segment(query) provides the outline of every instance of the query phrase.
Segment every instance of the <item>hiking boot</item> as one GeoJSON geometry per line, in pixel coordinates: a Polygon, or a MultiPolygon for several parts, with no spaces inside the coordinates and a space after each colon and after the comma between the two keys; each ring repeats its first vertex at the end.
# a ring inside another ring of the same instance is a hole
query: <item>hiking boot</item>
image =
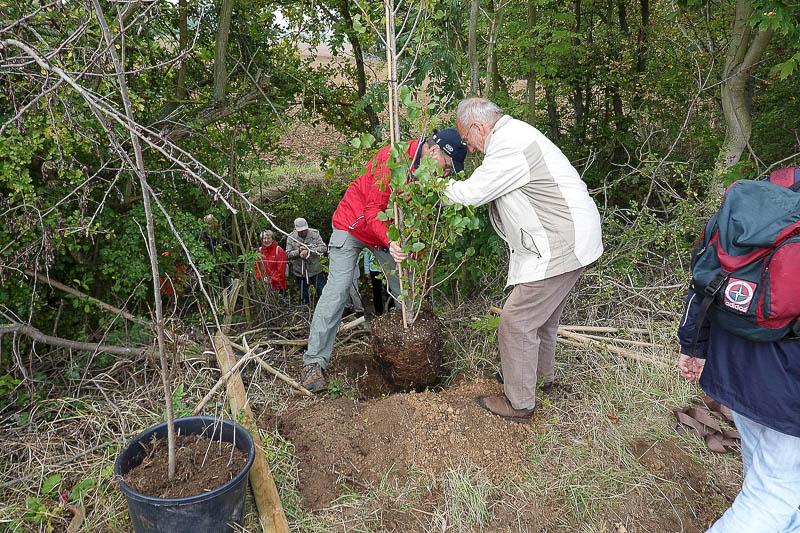
{"type": "Polygon", "coordinates": [[[476,398],[476,403],[491,413],[506,419],[521,423],[528,423],[532,418],[536,407],[529,409],[515,409],[505,395],[499,395],[497,396],[480,396],[476,398]]]}
{"type": "Polygon", "coordinates": [[[327,386],[325,378],[325,373],[322,367],[318,364],[311,364],[303,366],[301,373],[301,385],[314,394],[326,390],[327,386]]]}
{"type": "MultiPolygon", "coordinates": [[[[549,392],[552,388],[554,383],[551,379],[551,381],[546,381],[538,388],[544,392],[549,392]]],[[[501,384],[504,384],[504,379],[502,374],[499,370],[494,376],[495,381],[501,384]]]]}

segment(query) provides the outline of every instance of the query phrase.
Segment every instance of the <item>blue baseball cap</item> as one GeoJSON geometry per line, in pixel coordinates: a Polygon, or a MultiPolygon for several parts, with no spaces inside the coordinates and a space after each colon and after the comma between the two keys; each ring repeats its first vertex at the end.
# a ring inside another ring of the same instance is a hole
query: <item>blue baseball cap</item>
{"type": "Polygon", "coordinates": [[[445,153],[451,158],[455,172],[457,173],[462,171],[464,167],[464,161],[468,152],[466,147],[456,129],[450,128],[439,131],[433,134],[432,138],[444,153],[445,153]]]}

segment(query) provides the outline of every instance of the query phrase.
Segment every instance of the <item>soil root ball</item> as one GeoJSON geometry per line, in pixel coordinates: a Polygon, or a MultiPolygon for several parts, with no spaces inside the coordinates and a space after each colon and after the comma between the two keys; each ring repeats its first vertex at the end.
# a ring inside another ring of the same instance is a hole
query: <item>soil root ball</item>
{"type": "Polygon", "coordinates": [[[372,323],[372,342],[373,354],[387,379],[400,390],[421,389],[438,384],[441,378],[440,373],[443,356],[444,340],[444,325],[431,311],[424,310],[409,329],[403,329],[402,316],[399,310],[394,310],[376,318],[372,323]]]}

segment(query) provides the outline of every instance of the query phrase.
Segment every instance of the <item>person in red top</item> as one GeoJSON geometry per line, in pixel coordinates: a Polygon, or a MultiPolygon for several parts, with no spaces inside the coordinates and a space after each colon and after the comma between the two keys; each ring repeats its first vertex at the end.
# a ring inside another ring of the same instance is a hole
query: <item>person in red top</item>
{"type": "Polygon", "coordinates": [[[283,249],[275,242],[273,233],[270,229],[261,233],[262,246],[258,250],[260,256],[256,261],[254,265],[255,274],[257,279],[268,280],[272,289],[277,290],[282,296],[286,288],[286,276],[287,256],[283,249]]]}
{"type": "MultiPolygon", "coordinates": [[[[357,178],[347,189],[332,218],[333,231],[329,242],[329,277],[313,315],[301,378],[304,387],[313,392],[320,392],[326,388],[325,371],[329,363],[335,337],[349,293],[349,289],[361,250],[368,246],[387,272],[395,270],[395,260],[401,261],[405,256],[398,242],[389,242],[387,235],[387,223],[377,219],[378,213],[386,210],[391,193],[390,183],[391,175],[387,165],[390,155],[390,146],[385,146],[367,164],[365,173],[357,178]]],[[[461,171],[467,151],[455,129],[446,129],[431,136],[408,141],[405,154],[412,162],[412,168],[417,169],[422,157],[430,157],[436,161],[444,176],[461,171]]],[[[399,294],[399,281],[396,276],[389,276],[390,295],[394,297],[399,294]]]]}

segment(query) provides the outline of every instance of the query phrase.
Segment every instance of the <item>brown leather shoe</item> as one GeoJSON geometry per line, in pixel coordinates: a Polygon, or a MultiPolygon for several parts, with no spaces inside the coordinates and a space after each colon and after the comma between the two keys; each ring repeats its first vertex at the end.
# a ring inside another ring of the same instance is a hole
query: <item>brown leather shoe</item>
{"type": "Polygon", "coordinates": [[[521,423],[529,423],[532,417],[536,408],[528,409],[515,409],[505,395],[500,395],[496,396],[480,396],[476,398],[476,403],[491,413],[506,419],[521,423]]]}

